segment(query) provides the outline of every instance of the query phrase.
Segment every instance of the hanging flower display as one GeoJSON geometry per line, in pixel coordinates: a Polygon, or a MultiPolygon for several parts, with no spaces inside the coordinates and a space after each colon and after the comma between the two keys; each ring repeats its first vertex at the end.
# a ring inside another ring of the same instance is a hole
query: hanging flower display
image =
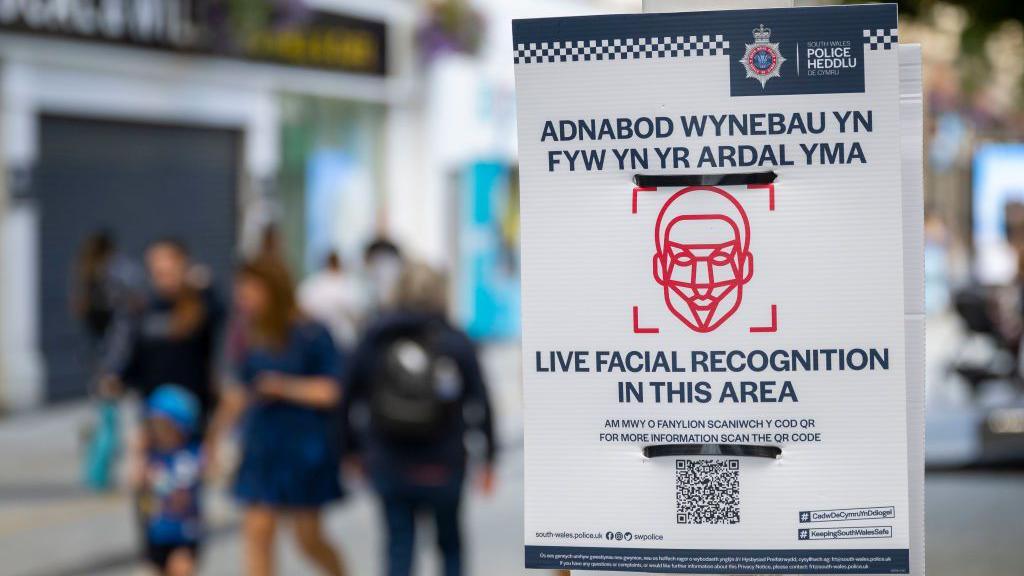
{"type": "Polygon", "coordinates": [[[479,51],[484,32],[484,17],[466,0],[431,0],[427,9],[427,19],[418,34],[420,51],[427,63],[446,53],[474,55],[479,51]]]}

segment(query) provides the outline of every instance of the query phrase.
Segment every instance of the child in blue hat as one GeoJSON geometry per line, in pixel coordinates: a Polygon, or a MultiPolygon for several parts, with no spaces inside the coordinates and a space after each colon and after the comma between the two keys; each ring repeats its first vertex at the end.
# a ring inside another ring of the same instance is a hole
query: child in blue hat
{"type": "Polygon", "coordinates": [[[198,431],[200,408],[195,396],[182,387],[174,385],[161,385],[151,394],[146,404],[145,462],[141,477],[137,479],[141,493],[140,510],[146,535],[146,558],[160,574],[171,576],[187,576],[195,573],[197,555],[202,538],[202,526],[200,504],[202,469],[202,461],[198,431]]]}

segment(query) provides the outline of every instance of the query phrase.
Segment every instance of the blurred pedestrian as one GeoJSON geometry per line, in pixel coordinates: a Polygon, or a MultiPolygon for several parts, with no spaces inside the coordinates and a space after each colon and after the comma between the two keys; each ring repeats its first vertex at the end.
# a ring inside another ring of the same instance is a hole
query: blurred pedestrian
{"type": "Polygon", "coordinates": [[[364,251],[364,303],[363,318],[367,323],[371,323],[382,313],[393,305],[396,286],[403,267],[404,259],[399,247],[393,242],[385,237],[377,237],[368,244],[364,251]]]}
{"type": "Polygon", "coordinates": [[[343,269],[341,260],[336,251],[331,251],[325,259],[323,268],[310,276],[299,286],[298,297],[301,310],[311,318],[321,323],[329,329],[334,340],[341,350],[350,352],[356,343],[358,319],[358,300],[355,287],[348,275],[343,269]]]}
{"type": "Polygon", "coordinates": [[[244,507],[243,526],[247,575],[264,576],[274,573],[274,539],[277,526],[283,520],[291,521],[301,551],[325,574],[340,575],[345,573],[340,555],[326,540],[322,530],[321,509],[342,496],[338,465],[340,453],[336,433],[336,408],[341,394],[339,356],[327,329],[302,317],[297,308],[290,276],[284,267],[264,258],[242,266],[236,278],[235,306],[245,319],[244,347],[237,360],[235,384],[226,388],[207,443],[213,461],[220,437],[243,417],[241,459],[233,491],[244,507]]]}
{"type": "Polygon", "coordinates": [[[90,371],[94,371],[107,335],[116,315],[137,301],[141,280],[139,272],[129,259],[119,252],[113,234],[107,230],[101,230],[88,237],[82,245],[74,271],[74,284],[71,297],[72,313],[81,322],[90,346],[90,371]]]}
{"type": "MultiPolygon", "coordinates": [[[[131,262],[118,251],[112,232],[101,230],[87,238],[82,247],[73,273],[74,283],[71,295],[71,311],[81,324],[87,339],[87,356],[90,384],[94,384],[108,340],[108,336],[115,317],[130,310],[139,300],[140,275],[131,262]]],[[[82,472],[85,485],[96,490],[109,489],[113,483],[113,469],[118,450],[119,420],[115,399],[100,394],[93,419],[83,430],[83,442],[85,449],[82,472]]]]}
{"type": "Polygon", "coordinates": [[[423,264],[408,264],[397,282],[395,309],[383,315],[368,330],[352,358],[346,411],[355,429],[358,423],[357,413],[364,408],[369,416],[365,429],[349,432],[353,452],[364,458],[365,467],[381,500],[387,529],[387,575],[408,576],[412,571],[416,517],[423,512],[433,515],[445,576],[458,576],[464,573],[460,513],[463,487],[467,472],[466,434],[472,429],[480,432],[484,441],[481,487],[487,492],[492,491],[495,447],[490,403],[474,346],[465,334],[448,323],[446,312],[447,291],[444,276],[423,264]]]}
{"type": "Polygon", "coordinates": [[[144,399],[163,383],[175,382],[189,390],[198,399],[201,411],[200,424],[202,429],[215,402],[214,381],[218,356],[219,338],[224,316],[223,307],[209,283],[208,274],[195,272],[203,268],[193,263],[184,244],[174,239],[164,239],[152,243],[146,251],[146,261],[150,290],[138,310],[131,311],[118,320],[113,332],[106,362],[106,388],[116,390],[123,386],[138,391],[144,399]]]}
{"type": "Polygon", "coordinates": [[[154,390],[146,404],[145,433],[147,437],[145,458],[133,479],[136,488],[141,495],[140,510],[147,536],[146,559],[158,573],[170,576],[190,576],[196,573],[197,557],[203,535],[203,525],[201,515],[201,497],[202,459],[198,440],[199,404],[195,397],[185,389],[175,385],[163,385],[154,390]]]}
{"type": "Polygon", "coordinates": [[[265,260],[287,268],[286,247],[284,236],[278,223],[271,222],[264,227],[260,236],[259,249],[252,260],[265,260]]]}

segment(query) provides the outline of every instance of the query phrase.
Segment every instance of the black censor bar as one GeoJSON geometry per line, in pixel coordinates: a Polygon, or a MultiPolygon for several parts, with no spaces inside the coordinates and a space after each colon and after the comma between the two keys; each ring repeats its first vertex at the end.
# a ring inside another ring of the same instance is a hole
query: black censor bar
{"type": "Polygon", "coordinates": [[[634,175],[633,181],[636,186],[645,188],[666,187],[701,186],[765,185],[773,183],[777,177],[777,173],[773,171],[765,171],[761,172],[710,174],[671,174],[661,175],[639,174],[634,175]]]}
{"type": "Polygon", "coordinates": [[[648,458],[680,456],[726,456],[753,457],[775,459],[779,457],[782,452],[781,448],[774,446],[739,444],[662,444],[643,447],[643,455],[648,458]]]}

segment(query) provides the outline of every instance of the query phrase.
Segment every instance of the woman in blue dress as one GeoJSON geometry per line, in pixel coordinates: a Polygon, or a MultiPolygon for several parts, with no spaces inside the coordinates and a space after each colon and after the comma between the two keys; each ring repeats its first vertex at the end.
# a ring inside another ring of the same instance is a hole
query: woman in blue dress
{"type": "Polygon", "coordinates": [[[335,408],[341,399],[339,357],[327,329],[299,316],[289,273],[279,264],[265,259],[242,266],[236,279],[235,302],[242,328],[233,343],[232,359],[236,367],[236,383],[224,391],[208,444],[211,456],[221,434],[241,421],[242,454],[233,492],[244,507],[243,530],[247,575],[268,576],[274,573],[274,537],[277,525],[284,519],[292,523],[300,550],[326,575],[344,575],[340,554],[323,538],[321,508],[342,496],[339,478],[339,449],[335,427],[335,408]]]}

